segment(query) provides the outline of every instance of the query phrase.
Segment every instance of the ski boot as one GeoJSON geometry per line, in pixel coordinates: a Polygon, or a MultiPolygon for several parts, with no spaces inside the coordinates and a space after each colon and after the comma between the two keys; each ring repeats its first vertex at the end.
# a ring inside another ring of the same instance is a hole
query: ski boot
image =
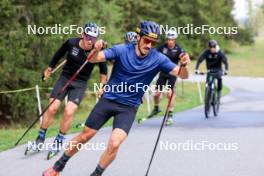
{"type": "Polygon", "coordinates": [[[166,126],[172,125],[173,123],[173,112],[171,111],[168,112],[168,117],[166,121],[166,126]]]}

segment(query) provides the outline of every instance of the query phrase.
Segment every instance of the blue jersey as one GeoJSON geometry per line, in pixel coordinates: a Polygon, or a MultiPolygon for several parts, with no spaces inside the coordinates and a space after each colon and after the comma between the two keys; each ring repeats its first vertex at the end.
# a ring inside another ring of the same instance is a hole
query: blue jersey
{"type": "Polygon", "coordinates": [[[167,57],[159,52],[155,49],[151,49],[148,55],[143,58],[138,57],[135,50],[135,45],[130,43],[126,44],[115,45],[111,48],[107,49],[103,51],[105,56],[106,60],[110,60],[114,59],[115,61],[111,76],[105,88],[104,98],[112,100],[119,103],[131,106],[139,106],[143,95],[148,86],[151,82],[157,73],[161,71],[168,73],[174,69],[176,65],[167,57]]]}

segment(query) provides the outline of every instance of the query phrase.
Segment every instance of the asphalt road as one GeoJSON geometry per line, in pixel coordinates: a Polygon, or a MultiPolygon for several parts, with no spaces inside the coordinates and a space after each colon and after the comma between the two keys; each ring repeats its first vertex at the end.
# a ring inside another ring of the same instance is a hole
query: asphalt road
{"type": "MultiPolygon", "coordinates": [[[[259,78],[227,77],[224,80],[224,84],[231,88],[231,93],[223,98],[219,117],[213,117],[208,120],[204,119],[203,107],[199,107],[183,112],[174,115],[175,124],[165,128],[162,134],[160,142],[150,171],[149,176],[262,176],[264,169],[264,83],[264,79],[259,78]]],[[[115,161],[105,172],[104,176],[144,176],[155,142],[161,122],[161,118],[156,118],[147,121],[140,125],[134,124],[128,139],[122,146],[118,156],[115,161]]],[[[46,160],[47,151],[43,151],[38,154],[26,157],[23,155],[25,148],[25,144],[1,153],[0,154],[0,176],[8,175],[9,176],[40,176],[43,170],[52,165],[61,154],[49,161],[46,160]]],[[[61,176],[88,176],[94,169],[102,152],[110,134],[112,128],[103,128],[97,135],[87,146],[87,150],[82,150],[70,160],[61,176]]],[[[195,77],[191,78],[192,82],[198,79],[195,77]]],[[[72,138],[75,135],[69,135],[68,139],[72,138]]],[[[47,142],[51,142],[50,138],[47,142]]]]}

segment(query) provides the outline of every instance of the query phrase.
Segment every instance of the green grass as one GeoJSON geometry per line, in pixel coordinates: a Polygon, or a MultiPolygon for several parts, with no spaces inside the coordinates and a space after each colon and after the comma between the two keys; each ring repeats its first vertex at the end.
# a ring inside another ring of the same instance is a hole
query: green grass
{"type": "MultiPolygon", "coordinates": [[[[184,111],[184,110],[192,108],[201,104],[199,98],[197,91],[197,85],[194,83],[188,83],[184,82],[184,92],[182,89],[181,81],[179,81],[177,85],[175,93],[176,97],[175,98],[175,105],[174,112],[184,111]]],[[[18,127],[14,126],[8,129],[4,128],[0,129],[0,151],[3,151],[12,148],[17,139],[19,138],[26,129],[25,127],[17,129],[18,127]]],[[[86,96],[81,105],[74,118],[73,122],[72,127],[68,133],[75,133],[80,132],[82,128],[75,128],[76,125],[85,121],[89,113],[93,107],[95,103],[95,97],[92,95],[86,95],[86,96]]],[[[47,133],[47,137],[51,137],[56,135],[58,131],[59,127],[60,118],[63,110],[60,110],[53,125],[49,129],[47,133]]],[[[38,131],[38,125],[36,125],[25,137],[21,142],[21,144],[25,143],[30,140],[34,140],[36,138],[38,131]]],[[[146,102],[144,102],[140,107],[137,114],[136,118],[142,118],[148,115],[146,102]]],[[[159,115],[163,115],[168,102],[167,98],[163,98],[161,102],[161,109],[163,110],[159,115]]],[[[227,94],[229,90],[224,87],[223,91],[223,95],[227,94]]],[[[111,119],[106,125],[107,126],[111,125],[112,121],[111,119]]],[[[151,101],[151,108],[153,108],[153,101],[151,101]]],[[[202,90],[204,90],[204,84],[202,84],[202,90]]]]}
{"type": "MultiPolygon", "coordinates": [[[[227,55],[228,60],[229,64],[229,75],[234,76],[241,76],[260,77],[264,77],[264,66],[263,68],[264,62],[264,38],[256,38],[255,42],[256,43],[250,46],[240,46],[234,43],[231,44],[230,48],[232,48],[232,53],[227,55]]],[[[192,61],[190,65],[190,71],[194,73],[196,61],[192,61]]],[[[203,62],[200,66],[199,70],[203,71],[206,71],[205,66],[205,62],[203,62]]]]}
{"type": "Polygon", "coordinates": [[[264,38],[256,38],[255,44],[251,46],[234,47],[233,53],[232,53],[228,55],[230,66],[230,74],[233,76],[250,76],[263,77],[264,75],[264,67],[263,69],[264,61],[264,50],[263,52],[264,46],[264,38]]]}

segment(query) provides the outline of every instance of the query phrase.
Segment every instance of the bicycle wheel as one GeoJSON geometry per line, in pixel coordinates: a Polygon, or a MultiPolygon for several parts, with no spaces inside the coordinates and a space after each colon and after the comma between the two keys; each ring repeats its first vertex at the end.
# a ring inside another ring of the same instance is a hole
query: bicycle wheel
{"type": "Polygon", "coordinates": [[[217,116],[219,112],[220,104],[220,97],[218,96],[220,96],[217,91],[215,91],[213,97],[214,95],[213,102],[213,110],[214,116],[217,116]]]}
{"type": "Polygon", "coordinates": [[[208,120],[209,117],[211,105],[211,90],[210,86],[207,86],[205,92],[205,103],[204,101],[205,106],[204,107],[205,116],[208,120]]]}

